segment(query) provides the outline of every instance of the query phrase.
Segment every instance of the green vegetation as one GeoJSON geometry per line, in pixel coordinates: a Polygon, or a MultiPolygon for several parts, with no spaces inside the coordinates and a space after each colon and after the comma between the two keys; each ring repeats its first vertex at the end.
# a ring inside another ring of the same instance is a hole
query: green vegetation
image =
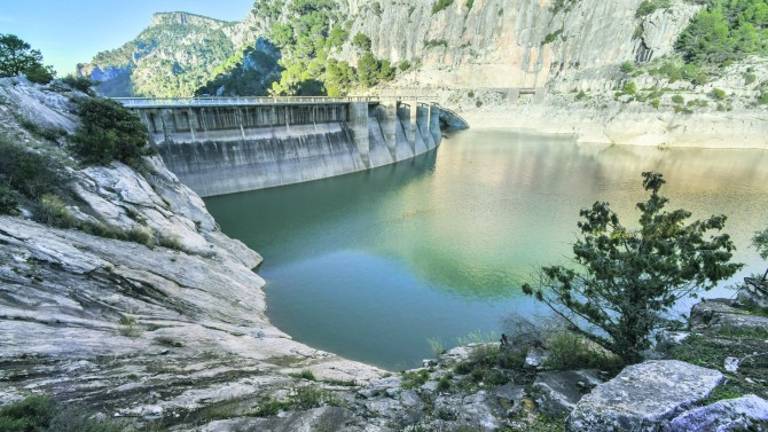
{"type": "Polygon", "coordinates": [[[671,7],[671,0],[644,0],[639,6],[636,12],[636,17],[641,18],[651,14],[659,9],[666,9],[671,7]]]}
{"type": "Polygon", "coordinates": [[[447,8],[448,7],[452,4],[453,4],[453,0],[436,0],[432,7],[432,13],[433,15],[447,8]]]}
{"type": "Polygon", "coordinates": [[[680,36],[675,47],[682,55],[686,62],[702,66],[720,67],[754,54],[768,55],[768,29],[765,25],[768,21],[768,0],[709,0],[707,8],[698,14],[680,36]]]}
{"type": "Polygon", "coordinates": [[[633,62],[627,61],[623,63],[622,63],[620,67],[621,72],[626,73],[624,74],[629,74],[633,73],[636,69],[635,65],[633,62]]]}
{"type": "Polygon", "coordinates": [[[765,353],[765,339],[768,335],[765,331],[757,332],[731,331],[727,329],[706,332],[705,334],[694,334],[685,339],[683,343],[670,349],[668,354],[670,358],[679,360],[705,367],[719,370],[725,374],[727,378],[726,382],[717,388],[704,403],[710,403],[717,400],[738,397],[748,394],[755,394],[764,398],[768,397],[768,388],[760,382],[768,372],[768,356],[755,354],[765,353]],[[728,357],[735,357],[742,360],[737,374],[728,373],[724,368],[724,360],[728,357]]]}
{"type": "Polygon", "coordinates": [[[549,356],[545,363],[546,367],[559,370],[568,370],[588,368],[617,372],[622,368],[622,360],[579,334],[566,330],[558,330],[549,335],[544,344],[549,352],[549,356]]]}
{"type": "Polygon", "coordinates": [[[312,372],[313,371],[307,370],[303,370],[299,373],[295,374],[291,374],[292,377],[311,381],[316,381],[316,378],[312,372]]]}
{"type": "Polygon", "coordinates": [[[36,395],[0,408],[0,431],[7,432],[118,432],[126,430],[125,425],[103,420],[93,420],[83,413],[70,409],[64,409],[48,397],[36,395]]]}
{"type": "Polygon", "coordinates": [[[228,34],[236,24],[201,17],[196,20],[189,20],[184,24],[173,19],[162,19],[143,31],[133,40],[115,49],[99,53],[92,59],[92,63],[102,68],[111,67],[131,72],[131,76],[121,81],[99,85],[100,91],[110,95],[125,95],[132,92],[138,95],[152,97],[174,97],[194,95],[196,90],[205,85],[221,71],[214,69],[211,65],[221,65],[236,53],[236,48],[228,34]]]}
{"type": "Polygon", "coordinates": [[[67,181],[63,168],[45,155],[28,150],[19,145],[13,144],[4,139],[0,139],[0,153],[4,155],[0,159],[0,182],[9,192],[5,194],[20,197],[24,197],[30,200],[37,200],[47,194],[54,193],[67,181]]]}
{"type": "Polygon", "coordinates": [[[682,60],[674,58],[665,58],[656,63],[656,66],[649,67],[648,73],[652,76],[665,78],[671,82],[683,80],[688,81],[696,85],[700,85],[706,83],[709,79],[709,74],[699,65],[688,63],[684,63],[682,60]]]}
{"type": "Polygon", "coordinates": [[[559,29],[546,35],[543,41],[542,40],[542,45],[546,45],[554,42],[560,37],[563,32],[563,29],[559,29]]]}
{"type": "MultiPolygon", "coordinates": [[[[393,78],[395,74],[395,68],[387,61],[377,59],[370,50],[371,44],[370,39],[360,32],[353,37],[352,44],[362,51],[356,69],[346,62],[334,60],[330,55],[331,51],[342,45],[348,36],[347,31],[338,24],[343,20],[335,3],[331,0],[289,0],[288,5],[288,22],[278,21],[272,26],[269,36],[281,51],[282,57],[279,63],[283,69],[280,80],[272,84],[271,93],[279,95],[320,95],[339,96],[348,94],[353,88],[359,87],[366,88],[393,78]]],[[[279,11],[283,0],[261,0],[257,3],[256,8],[273,8],[279,11]]]]}
{"type": "Polygon", "coordinates": [[[402,380],[402,388],[407,389],[414,389],[419,387],[425,384],[429,380],[430,376],[429,371],[425,369],[421,369],[416,371],[407,371],[403,373],[402,380]]]}
{"type": "Polygon", "coordinates": [[[68,85],[74,89],[80,91],[89,95],[94,96],[94,93],[91,87],[95,84],[91,80],[85,77],[77,77],[73,75],[69,75],[62,79],[62,82],[68,85]]]}
{"type": "Polygon", "coordinates": [[[474,0],[466,0],[465,6],[469,12],[473,7],[474,3],[474,0]]]}
{"type": "Polygon", "coordinates": [[[664,323],[662,314],[683,297],[713,288],[720,281],[732,276],[742,265],[730,263],[735,247],[729,236],[721,232],[727,218],[721,215],[688,223],[691,213],[682,209],[671,211],[664,210],[669,200],[658,194],[665,182],[661,174],[646,171],[643,175],[643,187],[650,195],[647,201],[636,204],[641,213],[637,230],[621,224],[618,216],[606,202],[596,202],[592,207],[581,211],[582,220],[578,224],[581,235],[572,248],[579,270],[558,265],[542,268],[540,285],[535,289],[529,284],[523,285],[523,291],[543,302],[558,316],[567,322],[571,329],[629,363],[638,362],[642,357],[640,353],[650,346],[649,334],[664,323]]]}
{"type": "Polygon", "coordinates": [[[214,78],[195,91],[195,95],[223,95],[252,96],[265,95],[272,84],[280,78],[279,49],[266,40],[258,39],[255,47],[250,47],[229,57],[225,62],[214,68],[212,74],[214,78]]]}
{"type": "Polygon", "coordinates": [[[554,0],[550,9],[552,13],[556,15],[561,12],[565,12],[566,13],[570,11],[580,0],[554,0]]]}
{"type": "Polygon", "coordinates": [[[42,54],[37,50],[33,50],[29,44],[16,36],[11,34],[0,34],[0,77],[10,77],[22,74],[26,75],[29,80],[37,83],[46,84],[53,80],[55,73],[52,67],[44,65],[42,54]]]}
{"type": "Polygon", "coordinates": [[[627,81],[622,88],[622,92],[627,95],[635,95],[637,92],[637,87],[634,81],[627,81]]]}
{"type": "MultiPolygon", "coordinates": [[[[757,251],[763,260],[768,260],[768,227],[764,230],[760,231],[755,234],[752,240],[752,245],[757,251]]],[[[768,277],[768,270],[763,274],[762,280],[766,280],[768,277]]]]}
{"type": "Polygon", "coordinates": [[[80,101],[78,105],[81,124],[72,139],[73,143],[72,150],[82,161],[88,164],[107,164],[116,160],[134,166],[138,164],[141,156],[147,153],[146,146],[148,138],[146,130],[137,117],[118,103],[107,99],[90,98],[80,101]]]}
{"type": "Polygon", "coordinates": [[[371,47],[372,47],[372,43],[369,37],[362,33],[357,33],[352,40],[352,44],[357,48],[363,51],[370,51],[371,47]]]}
{"type": "Polygon", "coordinates": [[[277,400],[270,397],[262,400],[255,411],[248,414],[258,417],[269,417],[277,415],[282,411],[295,410],[295,409],[306,410],[316,408],[325,405],[337,406],[341,403],[334,396],[331,392],[312,386],[306,386],[295,388],[286,400],[277,400]]]}
{"type": "Polygon", "coordinates": [[[721,89],[717,88],[714,88],[710,93],[710,97],[716,101],[720,101],[725,100],[727,96],[725,91],[721,89]]]}

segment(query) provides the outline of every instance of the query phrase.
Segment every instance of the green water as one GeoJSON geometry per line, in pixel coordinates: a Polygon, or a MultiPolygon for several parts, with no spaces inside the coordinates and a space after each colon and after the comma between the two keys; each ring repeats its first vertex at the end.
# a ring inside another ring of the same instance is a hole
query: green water
{"type": "MultiPolygon", "coordinates": [[[[546,316],[546,310],[521,294],[518,286],[540,266],[565,261],[576,232],[577,211],[599,199],[609,201],[624,217],[636,219],[633,205],[644,197],[639,182],[643,170],[661,170],[670,182],[665,189],[674,206],[689,208],[698,218],[721,212],[730,216],[727,227],[740,248],[736,258],[749,266],[731,282],[761,267],[760,259],[747,243],[753,232],[768,223],[768,152],[756,150],[659,149],[646,147],[582,145],[565,138],[526,135],[507,131],[469,130],[445,140],[438,150],[415,160],[367,172],[298,185],[206,199],[207,204],[224,231],[263,254],[265,261],[259,272],[267,281],[268,315],[279,328],[311,346],[395,370],[419,365],[421,359],[432,355],[427,338],[439,339],[448,347],[470,332],[502,332],[511,315],[536,320],[546,316]]],[[[709,296],[733,296],[724,285],[709,296]]],[[[678,311],[685,312],[690,302],[681,304],[678,311]]]]}

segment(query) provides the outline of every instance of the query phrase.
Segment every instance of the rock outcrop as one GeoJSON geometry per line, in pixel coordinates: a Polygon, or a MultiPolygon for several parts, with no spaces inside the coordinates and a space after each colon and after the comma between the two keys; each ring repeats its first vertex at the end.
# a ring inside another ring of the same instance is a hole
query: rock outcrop
{"type": "Polygon", "coordinates": [[[768,430],[768,401],[753,395],[748,395],[736,399],[724,400],[705,406],[691,410],[673,419],[665,429],[665,432],[687,432],[691,431],[706,432],[752,431],[763,431],[768,430]]]}
{"type": "Polygon", "coordinates": [[[650,361],[627,367],[616,377],[604,384],[597,386],[592,392],[581,399],[568,419],[567,427],[568,431],[614,432],[630,430],[654,432],[658,430],[662,422],[668,421],[707,397],[723,381],[723,375],[718,371],[695,366],[684,362],[669,360],[667,361],[650,361]]]}

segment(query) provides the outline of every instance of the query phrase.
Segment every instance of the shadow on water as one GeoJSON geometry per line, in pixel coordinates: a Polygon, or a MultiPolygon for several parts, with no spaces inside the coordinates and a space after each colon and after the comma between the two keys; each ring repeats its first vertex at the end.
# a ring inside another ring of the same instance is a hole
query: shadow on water
{"type": "MultiPolygon", "coordinates": [[[[669,181],[664,191],[674,208],[688,208],[699,218],[722,212],[730,217],[726,227],[739,248],[736,259],[748,265],[732,282],[763,265],[748,244],[752,233],[768,222],[768,151],[746,150],[661,149],[646,147],[575,144],[571,139],[500,131],[469,130],[449,137],[439,149],[418,158],[367,172],[296,185],[206,199],[208,206],[225,232],[263,254],[265,261],[259,272],[267,280],[268,316],[278,327],[308,345],[392,369],[417,366],[420,360],[431,355],[426,338],[439,338],[449,345],[459,337],[476,330],[485,332],[498,330],[504,318],[513,313],[527,319],[547,312],[541,305],[521,295],[518,287],[537,267],[564,261],[575,237],[578,211],[598,200],[610,202],[628,225],[637,218],[635,203],[645,198],[640,183],[641,171],[661,170],[669,181]]],[[[733,295],[722,286],[709,295],[733,295]]]]}

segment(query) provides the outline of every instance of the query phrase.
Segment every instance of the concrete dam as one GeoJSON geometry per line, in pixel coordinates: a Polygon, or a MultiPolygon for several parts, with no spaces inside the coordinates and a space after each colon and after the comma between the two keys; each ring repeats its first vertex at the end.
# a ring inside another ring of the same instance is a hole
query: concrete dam
{"type": "Polygon", "coordinates": [[[136,112],[149,131],[150,139],[171,171],[201,196],[213,196],[304,182],[366,170],[409,159],[436,148],[441,142],[443,130],[462,125],[463,121],[454,114],[433,103],[393,98],[384,99],[365,97],[353,98],[301,97],[271,98],[229,98],[208,97],[189,99],[116,99],[125,106],[136,112]]]}

